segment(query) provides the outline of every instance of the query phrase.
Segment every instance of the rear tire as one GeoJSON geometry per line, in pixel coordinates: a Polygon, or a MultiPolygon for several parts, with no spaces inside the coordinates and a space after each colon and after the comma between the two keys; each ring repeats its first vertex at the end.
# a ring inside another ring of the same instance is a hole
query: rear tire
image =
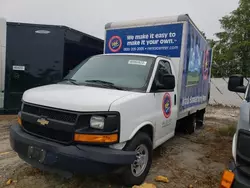
{"type": "Polygon", "coordinates": [[[185,132],[189,134],[193,134],[195,132],[196,128],[196,114],[191,114],[193,115],[188,115],[190,116],[186,117],[186,121],[185,132]]]}
{"type": "Polygon", "coordinates": [[[147,134],[143,132],[139,132],[132,140],[128,142],[124,149],[126,151],[137,151],[137,158],[134,162],[133,164],[126,166],[124,170],[121,174],[121,177],[124,185],[130,187],[134,185],[139,185],[143,183],[150,169],[152,162],[152,152],[153,148],[152,146],[152,142],[148,134],[147,134]]]}
{"type": "Polygon", "coordinates": [[[205,109],[202,110],[197,112],[196,117],[196,124],[197,128],[200,128],[204,126],[204,119],[205,113],[205,109]]]}

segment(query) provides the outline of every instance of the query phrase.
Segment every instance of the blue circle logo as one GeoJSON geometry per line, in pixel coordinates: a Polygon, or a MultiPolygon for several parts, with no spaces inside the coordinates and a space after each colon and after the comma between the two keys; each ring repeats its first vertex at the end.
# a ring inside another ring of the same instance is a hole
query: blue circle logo
{"type": "Polygon", "coordinates": [[[121,49],[122,45],[122,41],[121,37],[117,36],[114,36],[110,38],[108,46],[111,52],[117,52],[121,49]]]}
{"type": "Polygon", "coordinates": [[[163,113],[166,118],[169,118],[171,114],[171,104],[172,106],[171,101],[171,97],[169,93],[166,93],[163,97],[162,107],[163,113]]]}

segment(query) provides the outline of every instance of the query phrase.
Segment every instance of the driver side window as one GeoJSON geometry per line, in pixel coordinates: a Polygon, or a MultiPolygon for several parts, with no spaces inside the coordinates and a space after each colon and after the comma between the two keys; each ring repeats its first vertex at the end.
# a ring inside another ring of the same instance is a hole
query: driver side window
{"type": "Polygon", "coordinates": [[[162,61],[159,61],[158,67],[155,77],[155,82],[157,82],[161,84],[163,84],[163,75],[170,74],[168,75],[172,75],[172,72],[171,67],[168,61],[160,60],[162,61]]]}

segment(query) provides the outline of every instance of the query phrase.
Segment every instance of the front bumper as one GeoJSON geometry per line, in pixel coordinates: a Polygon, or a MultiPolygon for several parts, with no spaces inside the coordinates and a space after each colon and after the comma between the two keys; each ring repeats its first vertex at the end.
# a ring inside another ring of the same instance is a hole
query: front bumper
{"type": "Polygon", "coordinates": [[[229,166],[229,169],[235,174],[235,178],[233,183],[232,188],[250,188],[250,177],[249,177],[244,174],[238,169],[240,167],[236,168],[236,166],[234,162],[231,162],[229,166]]]}
{"type": "Polygon", "coordinates": [[[23,131],[19,125],[12,125],[10,129],[10,142],[12,149],[18,153],[19,157],[25,161],[33,166],[43,170],[57,171],[57,170],[70,172],[75,173],[82,173],[91,174],[112,172],[120,167],[133,163],[136,158],[135,152],[117,150],[109,148],[83,145],[78,144],[74,145],[65,145],[45,140],[31,135],[23,131]],[[38,150],[31,152],[31,148],[37,148],[38,150]]]}

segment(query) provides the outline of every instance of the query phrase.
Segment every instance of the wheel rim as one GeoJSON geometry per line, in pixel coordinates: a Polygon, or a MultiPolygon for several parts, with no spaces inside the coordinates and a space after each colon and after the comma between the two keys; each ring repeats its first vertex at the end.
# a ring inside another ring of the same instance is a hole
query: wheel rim
{"type": "Polygon", "coordinates": [[[131,170],[133,175],[137,177],[141,175],[142,173],[143,175],[143,173],[146,168],[148,163],[149,153],[147,147],[144,145],[142,144],[138,146],[135,151],[137,152],[136,156],[136,160],[131,165],[131,170]]]}

